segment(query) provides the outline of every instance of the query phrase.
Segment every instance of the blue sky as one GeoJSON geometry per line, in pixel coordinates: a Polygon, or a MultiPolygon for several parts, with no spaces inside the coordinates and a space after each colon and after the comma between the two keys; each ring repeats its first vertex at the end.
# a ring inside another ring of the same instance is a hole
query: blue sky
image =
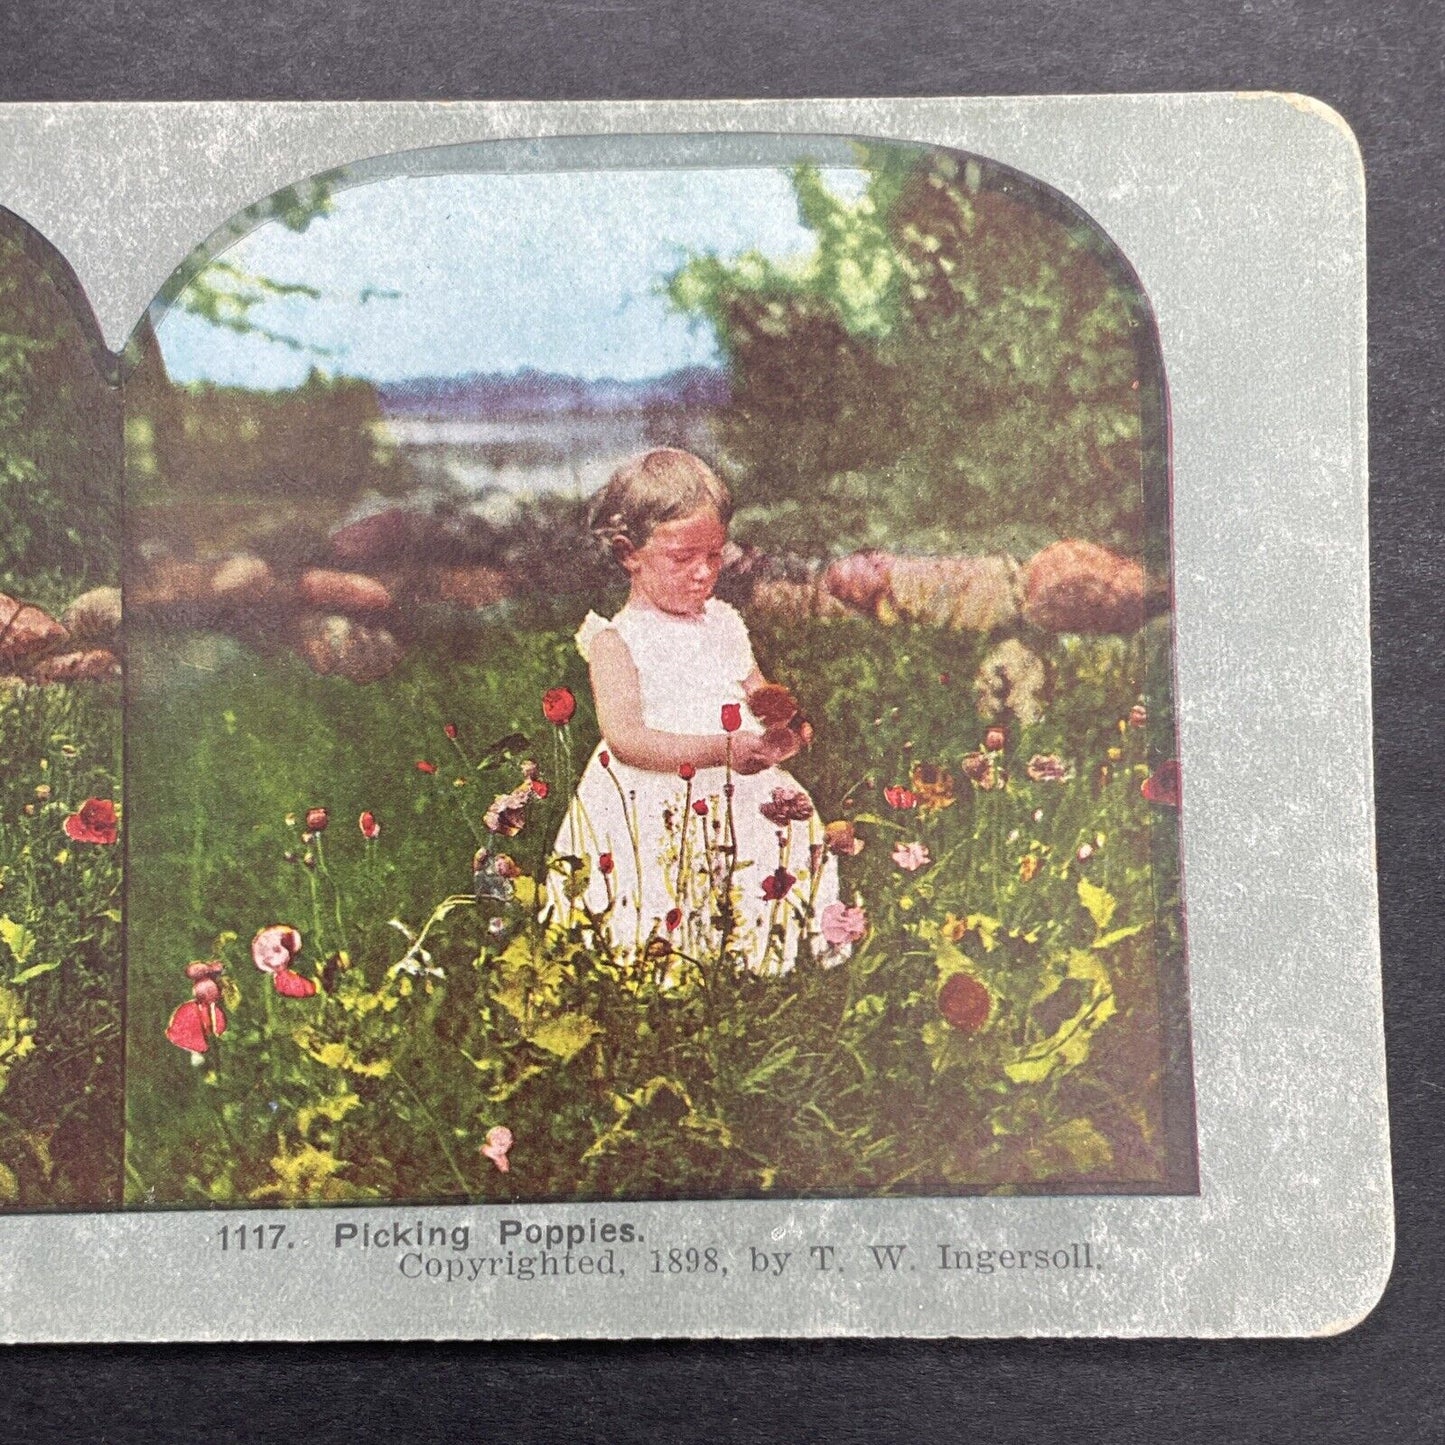
{"type": "MultiPolygon", "coordinates": [[[[800,224],[786,171],[768,168],[738,169],[451,175],[389,179],[339,193],[333,213],[298,234],[268,223],[223,253],[230,262],[270,279],[314,285],[322,298],[274,300],[253,315],[260,324],[330,350],[329,357],[295,351],[258,337],[236,335],[172,308],[157,331],[173,379],[278,389],[298,384],[311,367],[377,380],[533,368],[587,377],[644,378],[687,364],[717,361],[712,333],[671,312],[655,285],[689,251],[714,251],[727,257],[752,248],[776,259],[807,256],[813,237],[800,224]],[[403,293],[396,299],[360,299],[365,288],[403,293]]],[[[863,189],[861,171],[825,171],[832,188],[852,198],[863,189]]]]}

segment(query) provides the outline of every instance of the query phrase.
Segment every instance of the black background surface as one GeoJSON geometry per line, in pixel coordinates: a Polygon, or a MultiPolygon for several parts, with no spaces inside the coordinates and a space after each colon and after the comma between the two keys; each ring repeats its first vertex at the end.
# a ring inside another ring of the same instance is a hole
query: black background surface
{"type": "MultiPolygon", "coordinates": [[[[16,1439],[352,1439],[938,1441],[1432,1441],[1445,1439],[1445,1323],[1441,1310],[1442,1060],[1442,807],[1442,631],[1445,372],[1440,365],[1445,27],[1440,6],[1375,0],[1253,0],[1163,6],[1139,0],[1020,0],[1014,4],[768,0],[666,5],[656,0],[523,0],[402,6],[374,0],[215,5],[159,0],[0,0],[0,100],[763,97],[1268,89],[1307,92],[1339,108],[1361,140],[1368,175],[1372,576],[1379,862],[1398,1239],[1395,1275],[1380,1307],[1357,1330],[1333,1340],[1294,1342],[764,1342],[698,1344],[27,1348],[0,1351],[0,1429],[16,1439]]],[[[195,1290],[224,1290],[225,1279],[198,1265],[195,1290]]]]}

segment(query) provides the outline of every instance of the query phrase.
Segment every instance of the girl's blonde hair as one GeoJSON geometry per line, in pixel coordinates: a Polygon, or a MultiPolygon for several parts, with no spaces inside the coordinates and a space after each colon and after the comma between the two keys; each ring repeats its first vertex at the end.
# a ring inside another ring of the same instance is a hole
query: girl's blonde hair
{"type": "Polygon", "coordinates": [[[692,515],[704,507],[711,507],[726,528],[733,514],[733,502],[726,484],[699,457],[678,448],[657,448],[632,459],[620,466],[590,504],[589,527],[602,546],[616,559],[622,542],[634,549],[642,547],[658,525],[692,515]]]}

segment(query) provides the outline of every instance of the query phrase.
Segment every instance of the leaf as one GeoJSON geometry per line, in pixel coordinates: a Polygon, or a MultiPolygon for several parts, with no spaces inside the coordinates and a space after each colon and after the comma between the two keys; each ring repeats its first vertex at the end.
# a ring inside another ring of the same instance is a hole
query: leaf
{"type": "Polygon", "coordinates": [[[0,1162],[0,1201],[7,1203],[15,1202],[19,1196],[19,1184],[17,1176],[9,1166],[0,1162]]]}
{"type": "Polygon", "coordinates": [[[561,1014],[528,1031],[529,1040],[564,1062],[568,1062],[602,1031],[598,1024],[581,1014],[561,1014]]]}
{"type": "Polygon", "coordinates": [[[1111,931],[1101,935],[1095,939],[1091,946],[1094,950],[1101,950],[1106,949],[1123,940],[1142,932],[1149,925],[1145,924],[1136,924],[1111,931]]]}
{"type": "Polygon", "coordinates": [[[1086,1175],[1095,1173],[1106,1168],[1113,1163],[1113,1148],[1107,1139],[1088,1118],[1076,1118],[1051,1130],[1039,1139],[1033,1152],[1046,1156],[1061,1155],[1067,1172],[1086,1175]]]}
{"type": "Polygon", "coordinates": [[[764,1085],[777,1074],[788,1067],[793,1061],[798,1051],[796,1045],[774,1046],[766,1058],[742,1080],[739,1086],[740,1091],[746,1093],[762,1092],[764,1085]]]}
{"type": "Polygon", "coordinates": [[[1085,878],[1080,877],[1077,888],[1080,901],[1091,916],[1097,929],[1102,932],[1108,925],[1117,907],[1116,899],[1105,889],[1091,883],[1085,878]]]}
{"type": "Polygon", "coordinates": [[[24,966],[37,941],[36,936],[24,925],[13,920],[8,916],[0,916],[0,938],[8,947],[17,965],[24,966]]]}
{"type": "Polygon", "coordinates": [[[1102,961],[1086,950],[1072,950],[1068,957],[1062,974],[1049,980],[1030,1000],[1031,1009],[1053,997],[1068,979],[1074,979],[1089,985],[1078,1007],[1045,1039],[1022,1050],[1014,1060],[1005,1065],[1005,1073],[1014,1083],[1039,1083],[1057,1070],[1061,1072],[1075,1067],[1087,1058],[1094,1033],[1117,1012],[1111,979],[1102,961]]]}
{"type": "Polygon", "coordinates": [[[14,984],[23,984],[37,977],[58,969],[61,965],[60,961],[56,960],[33,965],[13,977],[11,981],[14,984]]]}

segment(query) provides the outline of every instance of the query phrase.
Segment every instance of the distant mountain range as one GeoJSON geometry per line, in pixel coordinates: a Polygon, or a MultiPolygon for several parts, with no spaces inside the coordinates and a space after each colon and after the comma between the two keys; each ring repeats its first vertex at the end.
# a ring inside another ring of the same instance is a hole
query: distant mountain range
{"type": "Polygon", "coordinates": [[[558,415],[605,416],[662,411],[714,410],[727,404],[731,391],[725,370],[694,365],[641,381],[593,380],[526,369],[509,374],[471,373],[447,377],[424,377],[377,384],[384,413],[394,418],[499,420],[558,415]]]}

